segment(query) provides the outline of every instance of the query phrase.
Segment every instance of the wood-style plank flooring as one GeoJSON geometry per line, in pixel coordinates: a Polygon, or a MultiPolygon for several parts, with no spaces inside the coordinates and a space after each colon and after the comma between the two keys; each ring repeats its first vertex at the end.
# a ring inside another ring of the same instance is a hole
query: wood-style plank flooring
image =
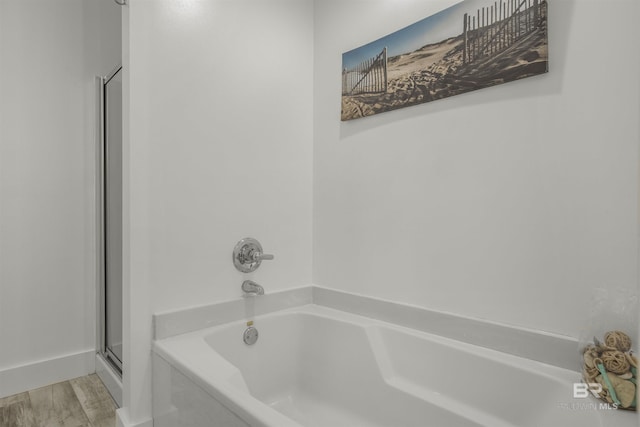
{"type": "Polygon", "coordinates": [[[94,374],[59,383],[0,399],[0,427],[114,427],[116,406],[112,398],[97,375],[94,374]]]}

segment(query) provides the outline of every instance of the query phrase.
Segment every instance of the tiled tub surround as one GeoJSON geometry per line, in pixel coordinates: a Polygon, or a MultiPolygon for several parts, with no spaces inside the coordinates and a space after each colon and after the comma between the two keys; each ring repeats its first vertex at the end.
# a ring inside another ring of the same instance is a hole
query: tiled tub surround
{"type": "Polygon", "coordinates": [[[160,427],[180,425],[197,426],[396,426],[575,426],[636,425],[636,415],[623,411],[601,410],[596,399],[572,399],[573,383],[579,380],[579,374],[573,370],[577,364],[577,341],[570,338],[460,317],[314,286],[295,289],[254,298],[246,298],[154,316],[156,339],[154,343],[154,424],[160,427]],[[254,319],[260,336],[256,345],[246,346],[241,339],[248,319],[254,319]]]}

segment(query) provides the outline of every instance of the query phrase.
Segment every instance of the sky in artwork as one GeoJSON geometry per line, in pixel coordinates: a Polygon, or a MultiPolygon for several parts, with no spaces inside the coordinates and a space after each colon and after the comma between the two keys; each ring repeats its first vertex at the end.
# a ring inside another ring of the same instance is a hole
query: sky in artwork
{"type": "Polygon", "coordinates": [[[426,45],[439,42],[448,38],[460,35],[463,31],[463,18],[465,13],[474,14],[477,9],[491,5],[495,2],[489,0],[465,0],[384,37],[343,54],[343,68],[349,69],[362,62],[379,54],[386,45],[388,58],[389,57],[411,52],[426,45]]]}

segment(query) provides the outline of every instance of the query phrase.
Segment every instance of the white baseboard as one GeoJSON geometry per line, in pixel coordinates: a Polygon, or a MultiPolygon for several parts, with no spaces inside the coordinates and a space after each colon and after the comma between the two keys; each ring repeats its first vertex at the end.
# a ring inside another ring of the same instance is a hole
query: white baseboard
{"type": "Polygon", "coordinates": [[[0,370],[0,398],[8,396],[86,375],[95,372],[95,349],[85,351],[58,357],[0,370]]]}
{"type": "Polygon", "coordinates": [[[110,393],[118,407],[122,407],[122,397],[123,391],[122,381],[120,377],[104,358],[100,354],[96,354],[95,364],[96,366],[96,373],[110,393]]]}
{"type": "Polygon", "coordinates": [[[116,427],[153,427],[153,419],[148,419],[141,422],[135,423],[129,420],[128,408],[121,408],[116,410],[116,427]]]}

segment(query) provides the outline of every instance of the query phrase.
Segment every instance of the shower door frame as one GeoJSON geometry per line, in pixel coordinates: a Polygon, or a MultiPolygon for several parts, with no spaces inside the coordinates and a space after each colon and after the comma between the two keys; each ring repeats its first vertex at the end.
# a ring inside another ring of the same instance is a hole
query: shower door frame
{"type": "Polygon", "coordinates": [[[107,330],[108,326],[107,311],[107,297],[106,293],[107,279],[107,217],[106,213],[107,183],[106,177],[108,158],[108,148],[106,138],[106,119],[107,111],[106,104],[107,100],[105,86],[116,74],[122,70],[122,65],[118,65],[113,71],[103,77],[96,77],[96,82],[98,94],[97,98],[98,124],[98,146],[96,159],[97,163],[96,197],[97,205],[97,258],[98,312],[97,332],[98,342],[98,352],[109,364],[118,376],[122,378],[122,360],[107,347],[107,330]]]}

